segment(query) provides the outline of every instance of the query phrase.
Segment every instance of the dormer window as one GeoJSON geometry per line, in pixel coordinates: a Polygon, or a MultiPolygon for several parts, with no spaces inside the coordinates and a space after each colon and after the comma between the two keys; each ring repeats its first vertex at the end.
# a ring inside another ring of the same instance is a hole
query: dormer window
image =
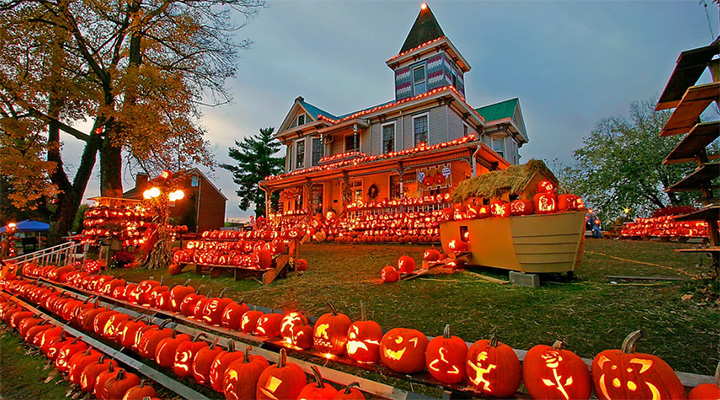
{"type": "Polygon", "coordinates": [[[418,95],[426,92],[426,74],[425,65],[421,65],[414,68],[412,73],[413,79],[413,95],[418,95]]]}
{"type": "Polygon", "coordinates": [[[306,118],[305,114],[301,114],[297,116],[297,126],[300,126],[305,124],[306,122],[306,118]]]}

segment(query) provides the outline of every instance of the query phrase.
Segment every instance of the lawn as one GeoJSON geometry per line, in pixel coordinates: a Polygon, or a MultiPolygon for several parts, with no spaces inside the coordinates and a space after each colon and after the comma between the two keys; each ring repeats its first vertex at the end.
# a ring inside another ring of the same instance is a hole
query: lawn
{"type": "Polygon", "coordinates": [[[229,296],[252,304],[284,309],[296,308],[316,317],[327,311],[326,302],[330,301],[353,319],[360,318],[359,301],[364,300],[368,306],[370,319],[377,321],[383,328],[406,327],[416,328],[432,336],[441,334],[445,323],[451,324],[453,333],[469,342],[497,334],[501,341],[517,349],[527,349],[537,344],[549,344],[558,339],[582,357],[591,358],[603,349],[618,348],[626,334],[641,328],[645,334],[637,350],[661,356],[674,368],[680,371],[712,375],[718,362],[718,346],[720,342],[720,309],[718,282],[705,279],[694,279],[688,282],[670,281],[609,281],[605,275],[628,275],[697,277],[710,271],[708,259],[699,267],[700,255],[676,254],[672,249],[690,246],[670,243],[606,240],[588,240],[584,259],[575,280],[545,280],[540,288],[527,288],[484,281],[478,274],[507,279],[507,272],[487,269],[455,272],[436,269],[432,275],[401,283],[380,284],[379,270],[387,264],[394,264],[401,255],[412,255],[418,262],[427,246],[411,245],[367,245],[305,244],[301,250],[301,257],[307,259],[310,269],[300,276],[291,275],[266,287],[251,279],[235,282],[229,273],[215,280],[189,271],[170,277],[165,270],[138,270],[114,271],[130,281],[138,281],[153,275],[157,279],[163,274],[166,283],[181,283],[191,277],[194,287],[204,283],[203,294],[209,290],[216,294],[225,287],[229,296]]]}

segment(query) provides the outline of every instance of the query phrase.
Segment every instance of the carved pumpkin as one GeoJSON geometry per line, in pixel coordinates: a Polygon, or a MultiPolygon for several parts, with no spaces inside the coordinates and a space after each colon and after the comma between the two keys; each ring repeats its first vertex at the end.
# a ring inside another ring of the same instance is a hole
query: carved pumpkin
{"type": "Polygon", "coordinates": [[[18,333],[24,338],[29,330],[37,325],[44,320],[37,318],[24,318],[18,325],[17,330],[18,328],[18,333]]]}
{"type": "Polygon", "coordinates": [[[138,342],[137,347],[138,353],[143,357],[149,359],[155,359],[155,351],[160,341],[172,335],[172,330],[164,327],[173,320],[167,318],[160,326],[152,325],[148,330],[143,332],[138,342]]]}
{"type": "Polygon", "coordinates": [[[437,261],[441,258],[441,253],[437,250],[433,248],[434,249],[428,249],[424,252],[423,257],[425,261],[432,262],[437,261]]]}
{"type": "Polygon", "coordinates": [[[381,278],[383,282],[388,283],[392,283],[397,281],[399,277],[398,271],[393,267],[394,266],[388,265],[381,270],[381,278]]]}
{"type": "Polygon", "coordinates": [[[573,211],[582,210],[584,207],[581,197],[576,195],[570,194],[563,194],[558,196],[558,209],[561,211],[573,211]]]}
{"type": "Polygon", "coordinates": [[[337,390],[330,385],[326,385],[316,365],[311,367],[316,382],[308,384],[304,387],[302,389],[297,397],[298,400],[332,399],[337,394],[337,390]]]}
{"type": "Polygon", "coordinates": [[[41,333],[52,328],[53,326],[49,324],[45,321],[41,321],[38,325],[30,328],[25,335],[24,339],[27,343],[34,344],[37,336],[38,338],[41,333]]]}
{"type": "Polygon", "coordinates": [[[688,396],[688,400],[701,400],[710,399],[715,400],[720,399],[720,363],[719,363],[714,375],[715,379],[715,384],[707,383],[701,384],[692,389],[688,396]]]}
{"type": "Polygon", "coordinates": [[[293,345],[302,349],[308,349],[312,347],[313,343],[313,326],[309,325],[304,326],[296,326],[292,328],[292,343],[293,345]]]}
{"type": "Polygon", "coordinates": [[[496,217],[510,217],[510,203],[506,202],[502,200],[498,200],[490,203],[490,210],[491,216],[496,217]]]}
{"type": "Polygon", "coordinates": [[[208,342],[198,340],[202,337],[206,337],[204,333],[199,333],[191,340],[180,343],[176,350],[173,366],[173,370],[176,375],[183,377],[188,377],[192,375],[192,366],[198,352],[204,347],[208,347],[208,342]]]}
{"type": "Polygon", "coordinates": [[[221,319],[221,324],[224,328],[234,330],[240,330],[241,328],[243,315],[250,309],[242,300],[238,303],[233,301],[226,306],[223,312],[221,319]]]}
{"type": "Polygon", "coordinates": [[[97,314],[92,322],[93,326],[93,331],[99,335],[103,335],[104,330],[107,323],[109,319],[113,316],[119,313],[116,311],[108,310],[97,314]]]}
{"type": "MultiPolygon", "coordinates": [[[[200,290],[202,289],[203,285],[201,285],[196,292],[190,293],[184,296],[179,306],[179,312],[187,317],[193,317],[195,309],[198,302],[203,299],[206,299],[206,296],[199,294],[200,290]]],[[[171,296],[171,305],[172,303],[172,294],[171,296]]]]}
{"type": "Polygon", "coordinates": [[[111,362],[110,360],[105,360],[104,355],[101,355],[97,361],[90,364],[85,367],[81,373],[80,378],[80,382],[81,390],[89,393],[93,393],[95,385],[96,379],[101,373],[106,371],[110,368],[111,362]]]}
{"type": "Polygon", "coordinates": [[[157,396],[155,389],[151,386],[145,385],[145,380],[141,380],[140,384],[131,388],[127,390],[121,400],[143,400],[146,398],[153,398],[157,396]]]}
{"type": "Polygon", "coordinates": [[[140,317],[134,321],[126,323],[124,327],[120,336],[120,342],[122,346],[136,350],[140,339],[143,333],[153,328],[154,325],[149,325],[141,320],[145,317],[140,317]]]}
{"type": "Polygon", "coordinates": [[[98,376],[95,387],[95,391],[96,397],[100,400],[121,400],[126,392],[133,387],[140,385],[141,381],[137,374],[129,373],[125,370],[117,367],[116,372],[106,372],[98,376]]]}
{"type": "Polygon", "coordinates": [[[363,363],[377,363],[380,359],[380,342],[383,336],[382,330],[378,323],[367,320],[365,305],[361,300],[361,317],[360,321],[353,322],[348,330],[347,353],[349,357],[358,362],[363,363]]]}
{"type": "Polygon", "coordinates": [[[527,199],[518,199],[510,202],[510,214],[513,216],[518,216],[529,215],[534,212],[534,206],[532,201],[527,199]]]}
{"type": "Polygon", "coordinates": [[[426,364],[429,372],[434,378],[443,383],[452,384],[462,381],[466,377],[465,364],[468,349],[467,344],[459,337],[450,335],[450,324],[445,326],[443,335],[433,338],[428,344],[426,350],[426,364]]]}
{"type": "Polygon", "coordinates": [[[283,315],[276,313],[269,313],[263,315],[258,321],[254,334],[258,336],[269,338],[280,337],[283,315]]]}
{"type": "Polygon", "coordinates": [[[413,258],[408,256],[401,256],[398,261],[397,265],[398,267],[398,271],[401,273],[410,274],[408,273],[413,273],[415,269],[415,262],[413,258]]]}
{"type": "Polygon", "coordinates": [[[526,355],[523,364],[523,380],[528,391],[534,399],[589,399],[591,390],[590,374],[587,367],[580,357],[570,351],[561,348],[562,342],[556,341],[552,347],[545,345],[537,345],[530,349],[526,355]]]}
{"type": "Polygon", "coordinates": [[[155,354],[155,359],[158,365],[167,368],[172,368],[174,364],[176,350],[180,344],[191,340],[190,335],[184,334],[176,335],[173,329],[171,336],[163,339],[157,344],[155,354]]]}
{"type": "Polygon", "coordinates": [[[104,327],[102,335],[106,338],[114,341],[119,342],[125,325],[129,322],[131,322],[132,318],[130,315],[122,313],[116,313],[109,318],[104,327]]]}
{"type": "Polygon", "coordinates": [[[66,337],[63,331],[60,336],[55,338],[51,338],[49,344],[46,348],[45,352],[45,356],[52,361],[55,361],[59,353],[61,348],[70,343],[75,339],[71,337],[66,337]]]}
{"type": "Polygon", "coordinates": [[[248,346],[242,358],[231,363],[225,371],[223,378],[223,391],[227,400],[238,400],[253,399],[257,397],[258,382],[264,371],[270,367],[269,363],[264,357],[256,355],[250,355],[251,347],[248,346]]]}
{"type": "Polygon", "coordinates": [[[14,313],[10,319],[9,323],[12,328],[17,328],[20,322],[25,319],[31,317],[32,317],[33,313],[29,311],[19,311],[14,313]]]}
{"type": "Polygon", "coordinates": [[[56,368],[62,372],[67,372],[69,368],[69,364],[68,363],[71,357],[75,355],[76,353],[80,353],[87,350],[88,346],[78,338],[75,338],[69,343],[64,346],[59,350],[56,358],[55,359],[55,364],[56,368]]]}
{"type": "Polygon", "coordinates": [[[257,326],[258,321],[265,313],[258,311],[254,310],[252,311],[248,311],[243,314],[241,321],[241,328],[242,332],[249,334],[253,333],[257,326]]]}
{"type": "Polygon", "coordinates": [[[365,398],[364,394],[358,389],[355,387],[359,387],[359,382],[353,382],[342,389],[336,393],[333,399],[338,400],[364,400],[365,398]]]}
{"type": "Polygon", "coordinates": [[[347,315],[339,313],[333,304],[329,302],[327,304],[332,312],[325,314],[318,318],[313,331],[313,347],[321,353],[336,355],[341,355],[346,351],[347,336],[348,330],[352,322],[347,315]]]}
{"type": "Polygon", "coordinates": [[[265,369],[260,376],[257,383],[257,387],[256,396],[258,400],[270,400],[297,399],[301,391],[307,383],[305,374],[301,368],[296,364],[287,362],[286,349],[281,349],[278,363],[265,369]]]}
{"type": "Polygon", "coordinates": [[[539,193],[554,193],[556,189],[556,188],[555,184],[548,180],[541,180],[536,186],[536,191],[539,193]]]}
{"type": "Polygon", "coordinates": [[[308,325],[308,321],[304,314],[296,311],[286,312],[282,318],[281,323],[280,335],[286,343],[292,344],[292,332],[293,328],[297,326],[301,327],[307,325],[308,325]]]}
{"type": "Polygon", "coordinates": [[[501,398],[510,398],[515,394],[520,386],[522,374],[521,364],[517,356],[511,347],[499,342],[494,335],[490,340],[479,340],[472,345],[468,352],[466,362],[466,371],[470,382],[475,390],[483,394],[501,398]]]}
{"type": "Polygon", "coordinates": [[[413,329],[399,328],[394,328],[387,332],[382,338],[380,348],[380,356],[383,363],[395,371],[405,373],[412,373],[421,371],[425,369],[425,351],[429,342],[426,336],[421,332],[413,329]]]}
{"type": "Polygon", "coordinates": [[[227,351],[222,351],[213,361],[210,370],[209,381],[213,389],[221,393],[223,392],[223,380],[225,372],[229,365],[238,360],[242,360],[244,356],[243,352],[235,350],[235,342],[229,338],[228,343],[228,347],[227,351]]]}
{"type": "Polygon", "coordinates": [[[192,363],[192,375],[199,384],[209,383],[210,379],[210,371],[214,361],[223,352],[222,348],[216,346],[219,338],[216,338],[211,344],[210,346],[201,348],[198,350],[193,362],[192,363]]]}
{"type": "Polygon", "coordinates": [[[223,314],[226,307],[233,302],[233,300],[222,296],[227,288],[224,288],[220,293],[218,297],[210,299],[205,303],[201,312],[202,322],[216,326],[220,326],[223,314]]]}
{"type": "Polygon", "coordinates": [[[83,352],[77,353],[71,357],[68,363],[68,378],[70,382],[80,386],[81,383],[81,374],[85,367],[98,361],[102,355],[102,354],[94,350],[90,346],[83,352]]]}
{"type": "MultiPolygon", "coordinates": [[[[191,294],[195,293],[195,289],[187,284],[191,281],[187,280],[183,285],[176,286],[170,290],[170,306],[169,310],[176,312],[181,312],[180,307],[185,297],[191,294]]],[[[201,286],[197,289],[199,289],[203,286],[201,286]]]]}
{"type": "Polygon", "coordinates": [[[592,374],[593,382],[598,398],[602,400],[623,399],[685,399],[684,387],[671,367],[657,356],[635,352],[636,343],[642,336],[642,331],[638,330],[627,336],[623,342],[621,350],[606,350],[598,354],[592,362],[592,374]]]}
{"type": "Polygon", "coordinates": [[[534,196],[533,200],[535,211],[539,214],[546,214],[553,213],[557,211],[557,198],[554,194],[550,193],[539,193],[534,196]]]}
{"type": "Polygon", "coordinates": [[[455,253],[459,253],[467,251],[467,243],[462,241],[458,239],[451,239],[448,243],[448,249],[453,252],[455,253]]]}
{"type": "Polygon", "coordinates": [[[211,301],[211,291],[208,291],[207,296],[203,295],[199,295],[195,305],[194,309],[189,317],[191,317],[197,321],[203,322],[203,311],[207,303],[211,301]]]}

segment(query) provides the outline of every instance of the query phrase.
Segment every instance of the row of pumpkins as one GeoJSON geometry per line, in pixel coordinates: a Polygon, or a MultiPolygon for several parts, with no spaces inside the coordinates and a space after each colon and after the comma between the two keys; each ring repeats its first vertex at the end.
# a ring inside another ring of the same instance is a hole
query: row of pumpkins
{"type": "Polygon", "coordinates": [[[648,218],[636,218],[634,222],[625,224],[622,229],[621,236],[643,236],[666,237],[708,237],[708,224],[704,221],[675,221],[676,215],[669,215],[660,217],[648,218]]]}
{"type": "MultiPolygon", "coordinates": [[[[302,313],[293,311],[282,314],[266,314],[252,310],[241,301],[199,295],[192,287],[181,285],[170,289],[169,302],[154,306],[163,310],[178,312],[201,322],[268,338],[282,338],[284,343],[304,349],[312,348],[328,357],[348,357],[359,363],[382,364],[395,371],[408,374],[427,370],[437,380],[447,385],[468,382],[475,391],[489,396],[506,397],[516,392],[522,380],[532,397],[538,399],[588,399],[593,386],[598,397],[602,399],[685,399],[685,391],[680,381],[670,366],[657,356],[635,352],[635,345],[642,332],[635,332],[626,338],[621,350],[607,350],[597,355],[592,363],[592,375],[582,360],[572,352],[561,348],[560,341],[551,346],[537,345],[528,352],[521,367],[519,360],[512,349],[494,339],[478,341],[469,348],[463,339],[450,335],[449,325],[443,335],[430,340],[421,332],[413,329],[395,328],[384,334],[379,324],[364,317],[354,322],[328,302],[331,312],[321,316],[313,327],[302,313]]],[[[136,286],[147,288],[142,292],[147,293],[157,286],[157,281],[144,281],[136,286]]]]}
{"type": "Polygon", "coordinates": [[[173,259],[174,263],[193,263],[209,265],[232,265],[262,270],[272,268],[272,256],[288,252],[284,240],[276,239],[271,241],[255,240],[240,240],[233,242],[207,241],[191,241],[187,242],[184,249],[174,248],[173,259]]]}
{"type": "MultiPolygon", "coordinates": [[[[244,352],[235,350],[235,341],[228,340],[227,351],[219,347],[217,338],[211,344],[201,339],[205,334],[201,333],[192,338],[165,327],[170,320],[158,325],[143,321],[143,317],[132,319],[129,315],[99,307],[95,304],[61,296],[57,291],[21,280],[17,280],[5,286],[11,293],[19,294],[87,332],[92,332],[136,352],[143,357],[154,360],[162,367],[170,369],[179,377],[190,378],[223,394],[226,399],[364,399],[364,395],[352,384],[339,391],[324,381],[316,367],[312,367],[316,383],[308,383],[304,372],[298,365],[287,362],[286,349],[281,350],[277,364],[272,365],[262,356],[250,354],[252,347],[248,346],[244,352]]],[[[60,371],[68,374],[68,381],[80,386],[82,391],[92,393],[100,400],[143,400],[156,397],[156,391],[145,383],[136,375],[118,367],[117,364],[81,341],[66,334],[62,328],[47,323],[3,296],[0,300],[0,317],[18,331],[28,343],[38,346],[60,371]]]]}

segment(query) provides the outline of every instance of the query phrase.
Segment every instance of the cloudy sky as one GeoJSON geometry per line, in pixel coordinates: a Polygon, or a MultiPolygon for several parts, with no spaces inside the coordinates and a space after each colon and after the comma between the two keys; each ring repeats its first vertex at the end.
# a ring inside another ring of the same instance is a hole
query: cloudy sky
{"type": "MultiPolygon", "coordinates": [[[[649,99],[662,91],[681,51],[709,44],[718,33],[719,8],[709,0],[707,10],[695,1],[439,1],[427,2],[446,35],[473,67],[465,76],[467,101],[477,107],[516,97],[520,100],[530,140],[520,151],[523,159],[538,158],[571,162],[573,150],[582,145],[582,140],[602,118],[626,113],[632,101],[649,99]]],[[[265,127],[278,127],[297,96],[336,115],[343,114],[394,99],[393,74],[384,61],[397,54],[419,11],[420,1],[268,1],[268,6],[237,34],[254,42],[251,49],[242,53],[235,78],[227,82],[235,98],[232,104],[205,110],[203,121],[218,162],[231,162],[226,151],[234,142],[265,127]]],[[[228,198],[226,217],[243,219],[251,213],[239,210],[231,175],[225,170],[217,169],[209,174],[228,198]]],[[[99,184],[96,173],[85,197],[97,196],[99,184]]],[[[135,186],[133,176],[126,171],[124,178],[125,189],[135,186]]],[[[80,153],[69,139],[65,147],[66,154],[80,153]]]]}

